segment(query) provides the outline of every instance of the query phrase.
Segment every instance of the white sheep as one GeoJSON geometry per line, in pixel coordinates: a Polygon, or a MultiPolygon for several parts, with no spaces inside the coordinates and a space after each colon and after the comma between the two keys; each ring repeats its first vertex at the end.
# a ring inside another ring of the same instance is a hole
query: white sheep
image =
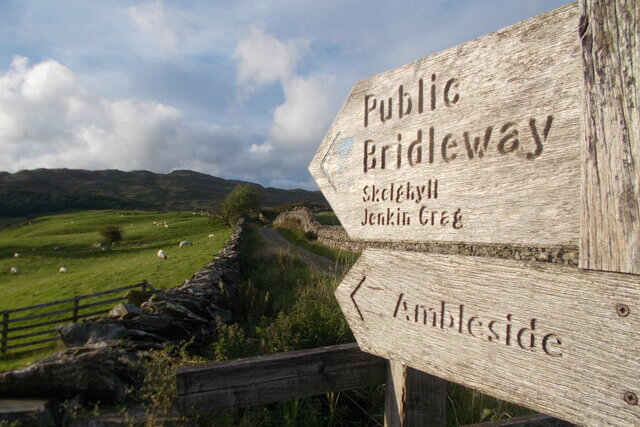
{"type": "Polygon", "coordinates": [[[18,272],[18,271],[17,267],[14,266],[10,268],[10,273],[15,274],[19,273],[18,272]]]}
{"type": "Polygon", "coordinates": [[[67,268],[63,266],[64,267],[60,267],[59,272],[60,273],[66,273],[68,272],[67,268]]]}
{"type": "Polygon", "coordinates": [[[18,254],[17,252],[12,255],[14,256],[12,257],[17,258],[21,256],[19,252],[18,254]]]}
{"type": "Polygon", "coordinates": [[[159,250],[157,253],[157,257],[161,259],[166,259],[168,258],[166,254],[163,250],[159,250]]]}
{"type": "Polygon", "coordinates": [[[214,235],[216,234],[212,233],[208,235],[208,238],[212,238],[216,236],[214,235]]]}
{"type": "Polygon", "coordinates": [[[181,248],[185,247],[193,245],[192,244],[192,242],[188,240],[184,240],[179,243],[179,247],[181,248]]]}

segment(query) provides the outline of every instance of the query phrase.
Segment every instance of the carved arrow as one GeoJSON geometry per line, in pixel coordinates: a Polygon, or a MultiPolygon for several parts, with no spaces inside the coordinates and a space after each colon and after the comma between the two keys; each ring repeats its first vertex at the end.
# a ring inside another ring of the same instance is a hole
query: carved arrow
{"type": "Polygon", "coordinates": [[[354,298],[356,293],[359,289],[366,279],[366,276],[363,276],[359,283],[352,292],[351,291],[350,297],[362,321],[364,321],[364,318],[354,298]]]}

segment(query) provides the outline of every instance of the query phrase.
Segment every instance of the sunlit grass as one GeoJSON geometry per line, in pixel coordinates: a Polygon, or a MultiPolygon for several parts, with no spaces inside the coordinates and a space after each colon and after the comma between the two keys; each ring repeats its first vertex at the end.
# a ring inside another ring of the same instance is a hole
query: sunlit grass
{"type": "MultiPolygon", "coordinates": [[[[31,219],[30,224],[0,230],[0,311],[83,295],[133,284],[146,280],[157,290],[178,285],[211,260],[231,234],[231,229],[220,221],[188,212],[86,211],[31,219]],[[102,238],[98,232],[103,225],[115,225],[123,229],[123,239],[111,248],[96,247],[102,238]],[[161,248],[169,255],[167,260],[159,259],[155,254],[161,248]],[[181,240],[190,240],[194,245],[184,248],[178,247],[181,240]],[[17,274],[10,273],[11,266],[19,269],[17,274]],[[168,227],[158,226],[153,222],[167,223],[168,227]],[[59,273],[60,267],[65,267],[69,273],[59,273]]],[[[7,364],[0,363],[0,369],[13,368],[16,361],[10,363],[7,358],[7,364]]],[[[20,316],[32,314],[24,311],[20,316]]]]}
{"type": "Polygon", "coordinates": [[[343,265],[352,265],[356,262],[360,255],[359,253],[344,250],[336,249],[306,238],[304,233],[301,231],[283,227],[276,227],[277,231],[286,239],[292,243],[318,255],[322,256],[343,265]]]}

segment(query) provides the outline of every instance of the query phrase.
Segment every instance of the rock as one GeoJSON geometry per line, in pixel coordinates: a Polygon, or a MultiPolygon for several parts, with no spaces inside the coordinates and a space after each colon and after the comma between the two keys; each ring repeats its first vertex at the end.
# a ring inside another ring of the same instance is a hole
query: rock
{"type": "Polygon", "coordinates": [[[549,262],[551,258],[549,253],[544,251],[542,251],[535,257],[537,261],[545,262],[549,262]]]}
{"type": "Polygon", "coordinates": [[[141,309],[134,305],[126,303],[120,303],[115,306],[109,311],[109,316],[114,317],[125,319],[129,319],[137,317],[144,313],[141,309]]]}
{"type": "Polygon", "coordinates": [[[108,345],[102,344],[75,348],[55,353],[23,369],[0,373],[0,396],[13,398],[24,397],[47,397],[54,396],[61,400],[69,399],[82,393],[89,401],[122,402],[127,395],[127,386],[140,383],[143,373],[135,352],[123,345],[108,345]]]}
{"type": "Polygon", "coordinates": [[[131,289],[125,296],[125,298],[129,304],[139,307],[145,302],[149,300],[153,294],[148,291],[143,291],[135,289],[131,289]]]}
{"type": "Polygon", "coordinates": [[[69,347],[80,346],[107,340],[116,340],[124,338],[127,333],[127,328],[121,325],[113,323],[109,324],[104,324],[92,322],[86,322],[84,323],[76,323],[59,325],[55,328],[65,345],[69,347]]]}

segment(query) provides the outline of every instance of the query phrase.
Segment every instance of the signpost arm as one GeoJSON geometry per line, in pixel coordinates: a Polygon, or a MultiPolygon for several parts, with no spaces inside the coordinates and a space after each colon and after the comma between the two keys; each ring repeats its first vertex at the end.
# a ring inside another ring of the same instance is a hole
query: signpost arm
{"type": "Polygon", "coordinates": [[[447,381],[406,366],[399,362],[388,361],[387,370],[385,409],[385,426],[389,427],[408,426],[444,426],[446,418],[446,393],[447,381]]]}
{"type": "Polygon", "coordinates": [[[584,89],[584,132],[582,178],[582,217],[580,247],[580,267],[584,269],[601,270],[640,274],[640,25],[638,21],[640,14],[640,3],[634,0],[599,1],[595,0],[580,0],[580,23],[579,30],[581,39],[584,89]]]}

